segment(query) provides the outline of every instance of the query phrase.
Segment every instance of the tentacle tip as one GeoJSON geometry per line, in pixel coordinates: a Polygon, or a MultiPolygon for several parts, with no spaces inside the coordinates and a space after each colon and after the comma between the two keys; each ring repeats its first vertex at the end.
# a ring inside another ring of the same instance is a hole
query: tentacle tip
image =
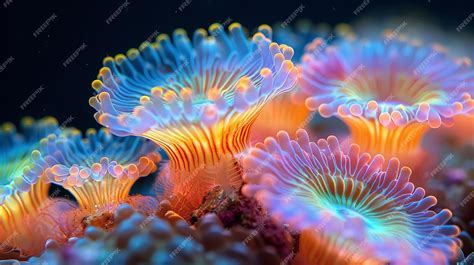
{"type": "Polygon", "coordinates": [[[95,89],[97,91],[101,90],[101,89],[103,85],[102,81],[100,80],[94,80],[91,85],[93,89],[95,89]]]}

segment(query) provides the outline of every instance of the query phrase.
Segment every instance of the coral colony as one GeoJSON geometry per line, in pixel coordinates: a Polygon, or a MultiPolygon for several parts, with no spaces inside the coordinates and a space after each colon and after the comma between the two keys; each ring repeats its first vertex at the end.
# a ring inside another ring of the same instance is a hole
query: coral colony
{"type": "Polygon", "coordinates": [[[9,122],[0,126],[0,258],[9,264],[387,264],[468,264],[474,249],[473,171],[474,72],[469,59],[456,57],[447,46],[426,43],[396,34],[360,39],[345,23],[334,27],[302,21],[273,28],[265,24],[252,32],[233,22],[227,27],[215,23],[206,30],[201,28],[190,34],[180,28],[170,35],[161,34],[126,53],[106,58],[92,86],[96,93],[89,102],[102,129],[82,132],[76,128],[60,126],[54,118],[23,119],[18,129],[9,122]],[[141,177],[154,181],[149,193],[130,192],[141,177]],[[330,135],[311,129],[315,119],[330,135]],[[331,117],[340,119],[347,132],[335,127],[331,117]]]}

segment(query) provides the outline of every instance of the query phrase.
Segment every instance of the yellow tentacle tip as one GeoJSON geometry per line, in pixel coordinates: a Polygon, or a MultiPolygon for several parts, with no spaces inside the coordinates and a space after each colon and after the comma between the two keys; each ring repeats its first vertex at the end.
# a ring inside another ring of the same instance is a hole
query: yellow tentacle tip
{"type": "Polygon", "coordinates": [[[86,131],[86,135],[93,135],[97,133],[97,130],[93,128],[88,128],[86,131]]]}
{"type": "Polygon", "coordinates": [[[81,136],[81,134],[82,134],[80,130],[76,128],[70,128],[69,133],[73,136],[81,136]]]}
{"type": "Polygon", "coordinates": [[[288,69],[288,70],[293,68],[293,66],[294,66],[292,61],[290,60],[284,60],[282,65],[287,69],[288,69]]]}
{"type": "Polygon", "coordinates": [[[195,34],[197,34],[203,36],[207,36],[207,32],[206,30],[202,28],[198,28],[195,32],[195,34]]]}
{"type": "Polygon", "coordinates": [[[102,92],[98,94],[98,97],[100,101],[102,101],[106,100],[109,96],[110,95],[106,92],[102,92]]]}
{"type": "Polygon", "coordinates": [[[168,92],[167,90],[163,96],[164,100],[169,101],[175,99],[177,96],[175,92],[171,90],[168,90],[168,92]]]}
{"type": "Polygon", "coordinates": [[[41,157],[41,153],[37,150],[33,150],[31,154],[31,155],[33,158],[37,158],[41,157]]]}
{"type": "Polygon", "coordinates": [[[114,58],[116,63],[120,64],[124,62],[126,60],[126,56],[123,54],[117,54],[114,58]]]}
{"type": "Polygon", "coordinates": [[[352,32],[352,28],[349,24],[345,23],[340,23],[335,26],[335,31],[338,33],[343,35],[348,33],[352,32]]]}
{"type": "Polygon", "coordinates": [[[187,34],[186,30],[183,29],[183,28],[179,28],[175,30],[174,33],[175,35],[186,36],[187,34]]]}
{"type": "Polygon", "coordinates": [[[272,42],[270,45],[270,49],[274,49],[275,50],[279,49],[279,44],[275,42],[272,42]]]}
{"type": "Polygon", "coordinates": [[[103,59],[103,63],[104,65],[110,63],[114,62],[114,58],[110,56],[108,56],[109,57],[106,57],[103,59]]]}
{"type": "Polygon", "coordinates": [[[54,117],[50,116],[48,116],[44,118],[40,121],[44,124],[58,124],[58,120],[54,117]]]}
{"type": "Polygon", "coordinates": [[[14,124],[10,122],[5,122],[7,123],[2,124],[0,128],[1,130],[2,131],[7,132],[11,132],[15,130],[15,128],[14,124]]]}
{"type": "Polygon", "coordinates": [[[158,93],[163,94],[164,90],[164,88],[157,86],[158,87],[153,87],[151,90],[151,94],[154,95],[158,95],[158,93]]]}
{"type": "Polygon", "coordinates": [[[251,79],[249,77],[245,76],[241,78],[240,79],[237,84],[237,90],[243,92],[245,91],[250,87],[251,83],[251,79]]]}
{"type": "Polygon", "coordinates": [[[211,32],[219,30],[223,27],[222,26],[220,23],[214,23],[210,25],[209,28],[209,32],[211,32]]]}
{"type": "Polygon", "coordinates": [[[166,34],[162,34],[158,35],[156,39],[158,43],[159,42],[164,41],[166,40],[169,40],[169,36],[166,34]]]}
{"type": "Polygon", "coordinates": [[[263,24],[258,27],[258,31],[270,31],[271,33],[272,29],[271,26],[270,26],[267,24],[263,24]]]}
{"type": "Polygon", "coordinates": [[[149,102],[150,102],[150,97],[146,96],[141,96],[140,99],[140,104],[145,104],[149,102]]]}
{"type": "Polygon", "coordinates": [[[103,84],[101,80],[94,80],[91,85],[92,85],[92,88],[98,91],[99,90],[101,89],[103,84]]]}
{"type": "Polygon", "coordinates": [[[229,30],[232,30],[242,28],[241,24],[236,22],[233,23],[229,25],[229,30]]]}
{"type": "Polygon", "coordinates": [[[107,76],[111,73],[110,68],[106,67],[102,67],[99,71],[99,76],[107,76]]]}
{"type": "Polygon", "coordinates": [[[133,60],[134,59],[139,56],[139,50],[135,48],[131,48],[133,49],[129,49],[126,54],[127,54],[127,57],[133,60]]]}
{"type": "Polygon", "coordinates": [[[260,41],[265,39],[265,35],[263,33],[259,32],[258,32],[254,34],[252,38],[253,41],[260,41]]]}
{"type": "Polygon", "coordinates": [[[28,116],[23,118],[22,118],[21,122],[22,126],[30,127],[30,126],[34,124],[34,119],[32,117],[28,116]]]}
{"type": "Polygon", "coordinates": [[[44,145],[48,143],[49,136],[44,138],[43,138],[39,141],[40,145],[44,145]]]}
{"type": "Polygon", "coordinates": [[[185,98],[191,97],[193,93],[192,94],[192,89],[190,88],[184,87],[186,88],[183,88],[180,92],[182,97],[185,98]]]}
{"type": "Polygon", "coordinates": [[[272,74],[272,71],[268,68],[263,68],[262,70],[261,68],[260,75],[263,76],[268,76],[272,74]]]}

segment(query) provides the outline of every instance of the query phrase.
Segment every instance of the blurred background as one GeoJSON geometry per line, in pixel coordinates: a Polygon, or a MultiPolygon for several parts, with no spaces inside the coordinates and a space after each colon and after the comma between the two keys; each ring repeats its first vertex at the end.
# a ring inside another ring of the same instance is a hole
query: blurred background
{"type": "Polygon", "coordinates": [[[474,1],[444,0],[404,1],[370,0],[266,1],[245,0],[241,1],[193,0],[145,1],[132,0],[104,1],[40,1],[0,0],[0,17],[6,18],[6,34],[1,38],[7,42],[7,49],[2,49],[0,59],[0,86],[3,96],[0,105],[0,123],[11,121],[17,124],[21,117],[28,115],[38,118],[52,114],[62,123],[80,128],[99,127],[93,117],[93,110],[88,104],[88,99],[93,93],[90,83],[95,79],[104,57],[126,52],[129,48],[136,47],[147,39],[152,39],[161,33],[170,33],[177,28],[183,28],[190,32],[200,27],[206,28],[213,23],[239,22],[251,31],[261,24],[273,24],[284,21],[296,10],[300,10],[290,24],[302,19],[308,19],[315,23],[323,22],[333,25],[343,22],[353,25],[364,25],[358,33],[362,35],[372,33],[371,26],[380,31],[382,24],[393,29],[407,22],[401,31],[408,31],[422,28],[422,34],[430,36],[434,41],[460,43],[470,43],[470,51],[463,52],[472,57],[474,47],[472,35],[474,28],[474,22],[469,23],[459,32],[455,29],[474,12],[474,1]],[[355,11],[363,5],[363,10],[355,11]]]}

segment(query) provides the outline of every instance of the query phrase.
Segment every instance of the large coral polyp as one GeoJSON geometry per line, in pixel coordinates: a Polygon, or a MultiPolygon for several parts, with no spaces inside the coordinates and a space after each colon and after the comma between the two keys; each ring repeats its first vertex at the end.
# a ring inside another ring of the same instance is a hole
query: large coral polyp
{"type": "MultiPolygon", "coordinates": [[[[318,255],[309,255],[310,264],[322,264],[322,260],[335,261],[320,253],[330,254],[335,250],[321,251],[321,246],[332,248],[351,249],[357,252],[358,259],[363,259],[362,250],[366,253],[365,257],[372,257],[379,261],[389,261],[395,264],[409,264],[416,257],[420,259],[431,259],[432,264],[443,264],[457,255],[458,243],[454,237],[459,233],[459,228],[445,223],[453,216],[449,210],[443,210],[438,213],[428,210],[437,203],[433,196],[425,197],[424,188],[416,188],[409,181],[411,170],[405,166],[401,168],[398,159],[389,159],[387,168],[383,170],[384,158],[380,154],[371,158],[370,154],[360,152],[360,147],[354,144],[346,154],[342,151],[337,138],[332,136],[316,143],[310,142],[307,132],[299,129],[296,140],[291,140],[286,132],[280,132],[276,139],[268,138],[249,152],[243,163],[248,170],[243,178],[247,183],[243,188],[243,193],[257,198],[275,218],[295,229],[306,231],[299,244],[311,253],[306,245],[322,240],[326,242],[314,248],[318,255]],[[312,238],[313,233],[318,239],[312,238]]],[[[339,264],[350,264],[351,259],[343,258],[339,264]]]]}
{"type": "Polygon", "coordinates": [[[474,102],[471,89],[474,83],[474,72],[466,60],[454,60],[439,46],[423,46],[418,43],[394,39],[387,43],[378,39],[366,41],[345,41],[327,48],[322,52],[307,51],[303,58],[301,84],[304,91],[310,95],[306,101],[308,108],[319,111],[323,117],[336,116],[345,121],[351,132],[352,140],[365,151],[373,155],[379,153],[389,157],[395,156],[408,163],[418,151],[424,134],[429,129],[452,124],[454,117],[474,114],[474,102]]]}
{"type": "Polygon", "coordinates": [[[54,231],[48,231],[55,225],[54,220],[47,217],[54,209],[52,199],[48,197],[49,184],[44,182],[37,173],[39,168],[35,166],[36,156],[30,154],[38,145],[41,138],[57,130],[59,126],[55,118],[49,117],[36,121],[31,118],[24,118],[21,123],[21,133],[17,132],[14,124],[6,123],[0,126],[0,243],[0,252],[12,250],[18,251],[23,255],[38,254],[46,239],[55,237],[54,231]]]}
{"type": "Polygon", "coordinates": [[[149,141],[135,137],[115,137],[105,128],[97,132],[93,129],[88,130],[84,139],[79,130],[67,128],[59,136],[51,135],[41,140],[39,150],[35,151],[38,157],[37,164],[41,169],[42,178],[46,181],[54,183],[62,186],[73,194],[81,209],[91,213],[102,210],[111,210],[127,200],[131,188],[139,177],[146,176],[157,169],[156,163],[160,161],[161,157],[157,151],[155,144],[149,141]]]}
{"type": "MultiPolygon", "coordinates": [[[[98,91],[98,95],[90,99],[90,103],[97,111],[95,116],[99,123],[111,129],[112,133],[119,135],[135,135],[151,139],[163,148],[169,156],[172,188],[171,194],[185,193],[184,186],[193,186],[193,192],[188,197],[190,204],[197,207],[205,193],[218,182],[218,173],[212,174],[212,166],[218,167],[223,161],[240,153],[249,145],[249,132],[258,114],[266,103],[276,96],[292,89],[297,79],[297,70],[291,62],[293,52],[290,47],[273,43],[260,32],[249,39],[240,24],[234,23],[229,26],[228,32],[219,24],[210,25],[209,34],[203,29],[196,30],[191,41],[184,30],[176,30],[172,35],[173,42],[165,33],[159,36],[154,44],[144,43],[139,50],[133,48],[126,55],[119,55],[114,58],[109,57],[104,60],[105,67],[100,70],[99,77],[92,85],[98,91]],[[204,167],[208,169],[205,181],[200,173],[204,167]]],[[[228,165],[234,165],[237,161],[229,161],[228,165]]],[[[228,166],[238,171],[239,167],[228,166]]]]}

